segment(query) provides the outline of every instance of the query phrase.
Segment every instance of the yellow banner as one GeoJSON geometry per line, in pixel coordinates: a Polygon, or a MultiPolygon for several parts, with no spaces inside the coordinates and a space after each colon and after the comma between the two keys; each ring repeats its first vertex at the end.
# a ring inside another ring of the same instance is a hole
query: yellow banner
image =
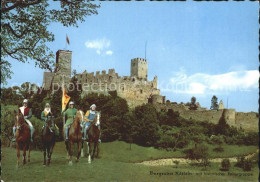
{"type": "Polygon", "coordinates": [[[66,106],[70,99],[70,96],[67,95],[66,92],[65,88],[63,88],[62,102],[62,110],[63,112],[66,108],[66,106]]]}

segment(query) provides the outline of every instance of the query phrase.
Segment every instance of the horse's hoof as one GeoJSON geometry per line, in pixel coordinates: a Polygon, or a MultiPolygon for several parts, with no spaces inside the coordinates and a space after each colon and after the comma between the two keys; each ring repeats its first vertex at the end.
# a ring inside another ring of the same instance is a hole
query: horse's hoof
{"type": "Polygon", "coordinates": [[[16,169],[20,168],[18,167],[20,166],[16,165],[16,169]]]}
{"type": "Polygon", "coordinates": [[[71,160],[68,164],[70,166],[74,165],[73,164],[71,160]]]}

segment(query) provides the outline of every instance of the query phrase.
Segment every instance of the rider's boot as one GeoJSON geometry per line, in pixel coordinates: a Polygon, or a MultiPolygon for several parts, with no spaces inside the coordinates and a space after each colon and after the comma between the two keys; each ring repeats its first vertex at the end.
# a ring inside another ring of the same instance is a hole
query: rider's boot
{"type": "Polygon", "coordinates": [[[13,133],[14,137],[13,136],[12,142],[15,142],[16,140],[15,136],[16,134],[16,127],[14,125],[13,129],[13,133]]]}
{"type": "Polygon", "coordinates": [[[68,131],[69,127],[65,127],[65,141],[68,141],[68,131]]]}
{"type": "Polygon", "coordinates": [[[87,132],[88,127],[86,126],[85,125],[84,131],[84,135],[83,140],[86,141],[88,139],[87,132]]]}
{"type": "Polygon", "coordinates": [[[99,132],[99,137],[98,142],[101,143],[101,136],[100,125],[98,126],[99,132]]]}
{"type": "Polygon", "coordinates": [[[33,142],[33,137],[34,129],[32,125],[30,128],[30,132],[31,142],[33,142]]]}

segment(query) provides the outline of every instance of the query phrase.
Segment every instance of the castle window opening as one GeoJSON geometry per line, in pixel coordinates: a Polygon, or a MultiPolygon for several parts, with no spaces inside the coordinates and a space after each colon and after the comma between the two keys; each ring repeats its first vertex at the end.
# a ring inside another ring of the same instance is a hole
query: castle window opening
{"type": "Polygon", "coordinates": [[[135,78],[133,78],[132,80],[134,83],[135,79],[135,78]]]}
{"type": "Polygon", "coordinates": [[[144,93],[143,92],[142,88],[140,91],[140,94],[144,93]]]}

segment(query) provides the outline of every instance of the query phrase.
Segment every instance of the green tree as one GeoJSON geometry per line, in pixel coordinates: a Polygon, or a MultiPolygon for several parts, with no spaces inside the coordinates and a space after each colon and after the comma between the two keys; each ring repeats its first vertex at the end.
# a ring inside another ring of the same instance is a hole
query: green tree
{"type": "Polygon", "coordinates": [[[219,120],[218,125],[217,123],[216,128],[215,130],[217,134],[225,135],[228,136],[229,134],[229,132],[230,126],[228,125],[224,116],[224,114],[225,110],[222,114],[221,118],[219,120]]]}
{"type": "Polygon", "coordinates": [[[190,102],[189,109],[192,110],[197,110],[196,99],[197,98],[193,96],[191,99],[191,104],[190,102]]]}
{"type": "Polygon", "coordinates": [[[214,94],[211,100],[211,105],[210,109],[215,110],[217,110],[219,106],[218,105],[218,99],[214,94]]]}
{"type": "Polygon", "coordinates": [[[45,104],[44,100],[47,96],[47,91],[42,89],[43,88],[38,88],[37,94],[36,92],[32,97],[33,98],[29,100],[33,113],[33,115],[39,119],[41,118],[41,112],[44,110],[46,102],[45,104]]]}
{"type": "Polygon", "coordinates": [[[1,93],[1,102],[6,105],[20,105],[22,102],[22,96],[18,94],[17,94],[16,90],[10,87],[8,88],[2,88],[1,93]]]}
{"type": "Polygon", "coordinates": [[[83,106],[80,105],[81,97],[82,89],[80,84],[78,84],[77,79],[74,75],[71,80],[71,81],[70,85],[69,83],[68,94],[71,98],[70,100],[75,102],[75,104],[76,108],[84,110],[82,109],[84,108],[78,108],[83,106]]]}
{"type": "Polygon", "coordinates": [[[66,27],[73,26],[78,27],[78,22],[84,22],[87,16],[98,14],[96,9],[101,6],[90,2],[90,1],[60,0],[60,2],[56,2],[44,0],[19,0],[13,1],[1,0],[1,67],[1,79],[2,83],[7,84],[7,79],[11,79],[11,65],[7,58],[12,58],[21,62],[29,62],[30,60],[34,60],[36,65],[43,69],[47,69],[53,72],[54,62],[54,54],[45,43],[54,41],[54,34],[46,28],[52,23],[60,23],[66,27]]]}
{"type": "Polygon", "coordinates": [[[134,138],[135,143],[146,146],[150,146],[155,144],[158,139],[160,138],[158,132],[158,128],[159,122],[157,118],[157,114],[156,110],[152,104],[148,104],[140,106],[139,106],[135,108],[134,112],[136,120],[135,120],[133,125],[137,128],[136,129],[137,134],[134,138]]]}

